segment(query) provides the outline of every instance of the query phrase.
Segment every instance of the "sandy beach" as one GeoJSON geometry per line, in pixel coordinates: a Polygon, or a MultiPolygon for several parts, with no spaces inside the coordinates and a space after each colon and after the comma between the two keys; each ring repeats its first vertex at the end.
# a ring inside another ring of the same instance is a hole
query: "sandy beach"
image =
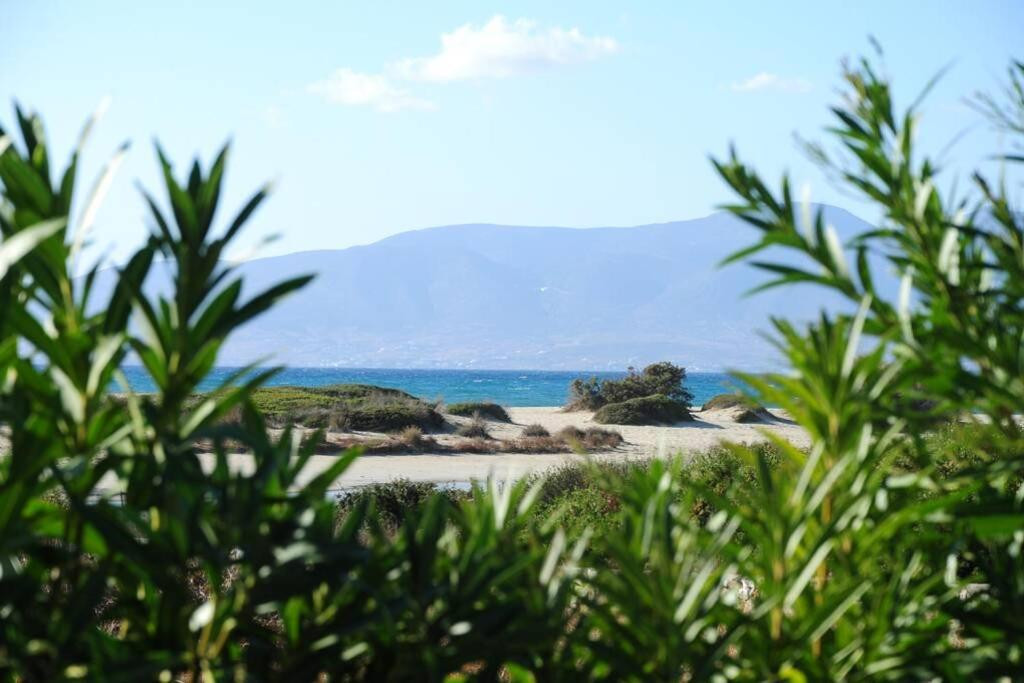
{"type": "MultiPolygon", "coordinates": [[[[765,432],[780,435],[798,447],[808,446],[809,438],[803,429],[789,421],[783,411],[770,411],[773,418],[757,423],[737,423],[731,410],[696,412],[694,421],[671,426],[637,426],[597,425],[589,412],[567,412],[557,407],[521,407],[507,409],[513,423],[488,422],[488,429],[495,438],[507,440],[517,438],[528,424],[540,424],[553,433],[571,425],[581,429],[596,426],[620,432],[625,442],[615,449],[591,452],[587,457],[572,453],[428,453],[361,456],[334,484],[334,488],[355,487],[401,479],[424,482],[464,484],[474,480],[482,481],[493,475],[502,478],[515,478],[590,457],[597,459],[625,461],[700,452],[725,441],[747,443],[765,440],[765,432]]],[[[314,455],[303,472],[302,481],[314,477],[337,460],[334,455],[314,455]]],[[[232,466],[242,472],[253,471],[252,456],[240,453],[229,456],[232,466]]],[[[117,490],[118,486],[112,478],[104,478],[98,488],[107,491],[117,490]]],[[[442,445],[459,438],[452,434],[431,435],[442,445]]],[[[457,425],[469,419],[446,414],[446,420],[457,425]]],[[[201,454],[204,463],[212,468],[215,460],[213,454],[201,454]]],[[[10,445],[0,435],[0,452],[6,452],[10,445]]],[[[358,436],[368,438],[381,435],[361,431],[358,436]]]]}
{"type": "MultiPolygon", "coordinates": [[[[750,443],[764,439],[764,432],[775,432],[801,448],[810,442],[805,431],[787,420],[784,413],[773,411],[773,419],[758,423],[736,423],[730,411],[695,412],[696,420],[673,426],[630,426],[596,425],[590,412],[566,412],[556,407],[522,407],[507,409],[513,423],[489,422],[488,427],[494,437],[501,439],[515,439],[528,424],[540,424],[553,433],[567,426],[586,427],[599,426],[620,432],[626,442],[614,450],[593,453],[587,457],[623,461],[698,452],[724,441],[750,443]]],[[[504,453],[478,454],[425,453],[410,455],[366,455],[358,459],[335,483],[335,487],[344,488],[404,479],[421,482],[464,483],[474,480],[484,480],[491,475],[516,478],[578,460],[585,456],[568,453],[504,453]]],[[[319,455],[313,457],[303,474],[312,478],[335,461],[335,456],[319,455]]],[[[244,471],[252,467],[252,460],[247,454],[232,455],[232,464],[244,471]]],[[[447,420],[457,424],[468,419],[446,415],[447,420]]],[[[436,439],[441,443],[457,437],[439,434],[436,439]]],[[[202,456],[212,463],[213,456],[202,456]]],[[[369,432],[359,436],[373,436],[369,432]]]]}

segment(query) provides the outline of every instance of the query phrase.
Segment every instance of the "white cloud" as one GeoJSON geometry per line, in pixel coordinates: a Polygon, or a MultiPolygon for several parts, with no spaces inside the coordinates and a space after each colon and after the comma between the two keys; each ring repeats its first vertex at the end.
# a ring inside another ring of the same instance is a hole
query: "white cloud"
{"type": "Polygon", "coordinates": [[[434,56],[402,60],[392,67],[395,74],[410,80],[441,82],[486,78],[499,78],[534,72],[548,67],[586,62],[617,52],[619,47],[615,39],[598,36],[586,36],[577,28],[564,29],[555,27],[542,30],[535,21],[520,19],[511,22],[498,14],[479,27],[467,23],[441,36],[441,51],[434,56]]]}
{"type": "Polygon", "coordinates": [[[427,57],[403,59],[391,64],[381,73],[365,73],[346,68],[339,68],[327,79],[310,84],[306,89],[332,103],[353,106],[367,106],[383,112],[393,112],[406,109],[430,110],[437,108],[433,102],[419,97],[399,85],[400,81],[441,83],[487,78],[499,78],[529,73],[547,68],[590,61],[618,52],[619,46],[613,38],[598,36],[586,36],[577,28],[564,29],[557,27],[542,29],[535,21],[524,19],[509,21],[500,14],[478,27],[468,23],[441,35],[441,49],[437,54],[427,57]]]}
{"type": "Polygon", "coordinates": [[[733,83],[729,86],[732,91],[740,92],[772,91],[790,93],[806,93],[812,89],[812,84],[808,80],[801,78],[787,78],[770,72],[761,72],[743,81],[733,83]]]}
{"type": "Polygon", "coordinates": [[[347,68],[339,68],[327,79],[313,83],[308,86],[308,92],[319,95],[330,102],[352,106],[368,106],[382,112],[394,112],[406,109],[428,110],[436,108],[432,102],[419,98],[396,86],[385,75],[361,73],[347,68]]]}

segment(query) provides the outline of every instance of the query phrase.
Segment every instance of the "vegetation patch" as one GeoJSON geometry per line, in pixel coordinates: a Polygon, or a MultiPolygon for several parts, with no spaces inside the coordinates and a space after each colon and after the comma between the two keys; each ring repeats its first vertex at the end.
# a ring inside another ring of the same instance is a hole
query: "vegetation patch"
{"type": "Polygon", "coordinates": [[[468,417],[479,416],[485,419],[489,419],[507,423],[512,421],[506,410],[501,406],[495,403],[489,402],[463,402],[461,403],[456,403],[446,406],[446,412],[453,415],[468,417]]]}
{"type": "Polygon", "coordinates": [[[433,405],[399,390],[359,384],[340,384],[321,387],[264,387],[253,392],[252,397],[255,406],[264,416],[270,426],[281,427],[296,425],[311,428],[326,428],[347,431],[364,431],[391,432],[414,426],[426,431],[438,429],[444,425],[443,418],[433,405]]]}
{"type": "Polygon", "coordinates": [[[692,421],[692,416],[685,405],[666,396],[658,394],[605,405],[594,414],[594,421],[603,424],[634,425],[646,425],[673,424],[684,421],[692,421]]]}
{"type": "Polygon", "coordinates": [[[681,404],[684,408],[688,408],[692,400],[692,394],[685,389],[686,369],[665,361],[646,366],[640,373],[630,366],[627,376],[618,380],[598,380],[595,376],[588,379],[576,378],[570,385],[570,395],[566,410],[597,410],[606,405],[653,395],[662,395],[681,404]]]}
{"type": "Polygon", "coordinates": [[[385,532],[395,533],[406,520],[409,515],[418,513],[429,500],[439,498],[449,505],[455,505],[469,498],[470,492],[426,482],[416,482],[406,479],[400,479],[385,483],[371,485],[350,490],[340,495],[337,499],[335,516],[337,523],[341,523],[358,507],[365,505],[370,510],[366,515],[369,522],[376,522],[385,532]]]}

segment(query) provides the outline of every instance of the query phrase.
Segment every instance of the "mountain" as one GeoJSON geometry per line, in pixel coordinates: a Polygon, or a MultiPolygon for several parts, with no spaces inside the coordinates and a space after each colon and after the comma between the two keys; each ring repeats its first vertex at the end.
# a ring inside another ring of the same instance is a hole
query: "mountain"
{"type": "MultiPolygon", "coordinates": [[[[717,268],[722,258],[756,239],[756,231],[729,214],[717,213],[701,219],[633,227],[579,229],[478,224],[445,226],[401,233],[369,245],[330,251],[312,251],[244,262],[239,269],[250,294],[294,274],[317,273],[315,281],[255,321],[228,343],[220,362],[235,365],[271,354],[274,362],[297,366],[404,367],[412,368],[618,369],[660,360],[673,360],[692,370],[713,370],[730,367],[757,370],[775,366],[774,350],[757,332],[769,329],[768,314],[807,320],[826,302],[814,289],[779,289],[746,298],[742,295],[766,277],[746,264],[717,268]]],[[[868,229],[868,224],[840,209],[827,206],[826,215],[844,238],[868,229]]]]}

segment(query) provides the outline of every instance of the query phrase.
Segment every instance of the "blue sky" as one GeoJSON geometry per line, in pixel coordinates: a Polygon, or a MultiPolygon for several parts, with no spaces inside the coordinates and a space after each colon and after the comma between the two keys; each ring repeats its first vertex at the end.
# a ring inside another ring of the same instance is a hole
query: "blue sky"
{"type": "MultiPolygon", "coordinates": [[[[326,2],[166,3],[5,0],[0,32],[0,95],[43,113],[57,155],[64,159],[86,116],[107,96],[111,106],[90,142],[81,191],[120,141],[130,139],[133,146],[98,217],[94,250],[118,261],[141,241],[147,229],[134,181],[157,186],[151,139],[158,136],[181,168],[197,152],[207,160],[227,137],[234,141],[226,206],[234,207],[265,180],[275,180],[275,193],[234,256],[249,256],[259,237],[276,232],[283,236],[258,255],[369,243],[395,232],[441,224],[472,222],[567,226],[632,225],[702,216],[729,197],[707,161],[735,142],[743,157],[774,179],[787,167],[797,183],[810,183],[813,199],[845,206],[871,219],[866,208],[838,193],[801,157],[793,142],[794,131],[816,139],[836,96],[841,58],[869,52],[868,34],[885,47],[885,65],[907,103],[942,65],[953,65],[925,106],[922,142],[936,151],[963,131],[967,133],[946,157],[948,165],[966,169],[1000,144],[962,100],[978,89],[994,90],[1024,36],[1024,4],[1015,0],[974,2],[797,2],[659,3],[538,2],[354,3],[326,2]]],[[[9,126],[14,116],[8,107],[0,117],[9,126]]]]}

